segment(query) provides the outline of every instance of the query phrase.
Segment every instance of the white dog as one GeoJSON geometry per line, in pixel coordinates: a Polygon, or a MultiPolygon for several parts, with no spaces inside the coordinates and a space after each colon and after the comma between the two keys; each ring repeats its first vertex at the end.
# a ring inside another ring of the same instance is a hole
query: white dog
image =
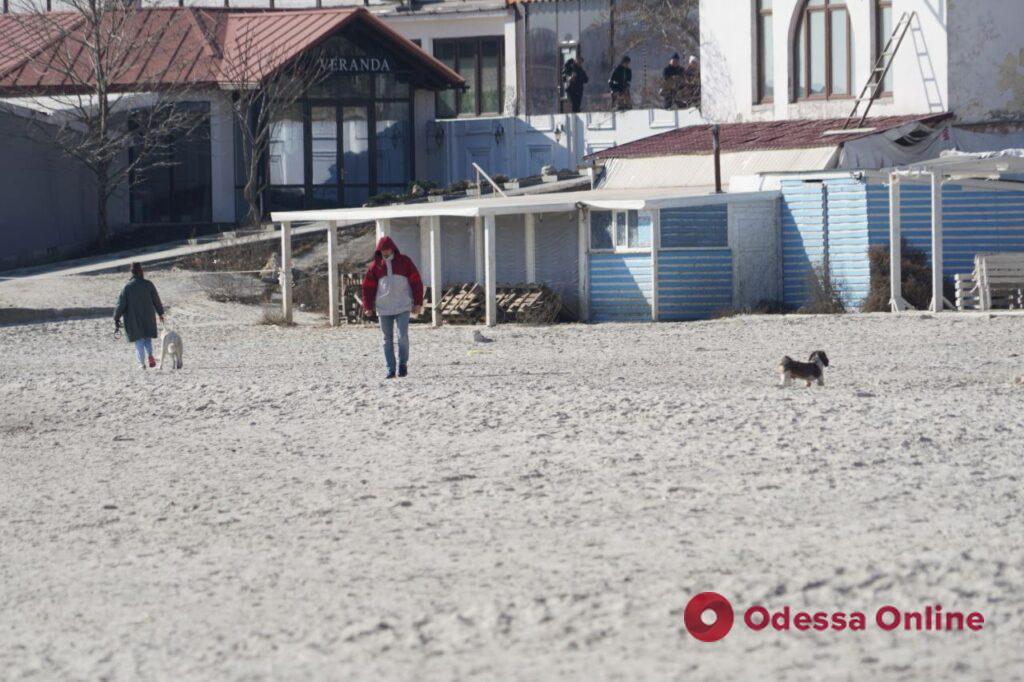
{"type": "Polygon", "coordinates": [[[159,367],[162,370],[166,357],[170,354],[173,365],[173,369],[182,369],[183,365],[182,359],[183,355],[183,346],[181,337],[175,330],[165,330],[161,337],[161,358],[159,367]]]}

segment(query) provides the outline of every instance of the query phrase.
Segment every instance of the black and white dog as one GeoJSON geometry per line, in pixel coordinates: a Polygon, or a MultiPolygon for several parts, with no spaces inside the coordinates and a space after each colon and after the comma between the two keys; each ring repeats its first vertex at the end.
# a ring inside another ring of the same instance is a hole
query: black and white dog
{"type": "Polygon", "coordinates": [[[809,362],[798,362],[787,356],[783,358],[777,368],[780,378],[780,385],[789,386],[794,378],[805,381],[808,388],[814,381],[820,386],[824,386],[824,368],[829,366],[829,360],[825,352],[819,350],[812,353],[809,358],[809,362]]]}

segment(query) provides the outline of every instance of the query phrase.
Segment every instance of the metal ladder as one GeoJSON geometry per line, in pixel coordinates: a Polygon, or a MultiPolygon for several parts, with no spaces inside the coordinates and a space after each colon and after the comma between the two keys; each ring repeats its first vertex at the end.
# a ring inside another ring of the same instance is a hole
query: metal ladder
{"type": "Polygon", "coordinates": [[[883,50],[875,63],[868,80],[857,99],[851,112],[842,128],[847,130],[856,118],[862,104],[867,103],[855,127],[862,127],[869,114],[871,107],[881,92],[887,75],[892,65],[894,59],[908,31],[917,15],[916,11],[902,14],[883,50]]]}

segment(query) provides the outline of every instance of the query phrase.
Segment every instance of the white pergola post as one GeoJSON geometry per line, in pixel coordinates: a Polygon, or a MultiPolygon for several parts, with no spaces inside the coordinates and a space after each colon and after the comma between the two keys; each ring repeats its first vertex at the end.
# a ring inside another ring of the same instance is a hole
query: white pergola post
{"type": "Polygon", "coordinates": [[[900,177],[893,172],[890,176],[889,197],[890,219],[890,275],[891,289],[890,304],[892,312],[901,312],[907,309],[908,304],[902,296],[901,251],[901,192],[900,177]]]}
{"type": "Polygon", "coordinates": [[[589,229],[588,210],[580,207],[577,211],[578,217],[578,289],[580,316],[580,320],[584,322],[589,321],[588,251],[589,235],[589,229]]]}
{"type": "Polygon", "coordinates": [[[282,222],[281,227],[281,269],[279,275],[279,280],[281,288],[282,304],[282,314],[285,322],[291,324],[293,320],[292,291],[292,259],[291,222],[282,222]]]}
{"type": "Polygon", "coordinates": [[[525,213],[525,259],[526,279],[527,283],[535,283],[537,279],[536,270],[536,238],[535,234],[536,222],[536,214],[532,213],[525,213]]]}
{"type": "Polygon", "coordinates": [[[440,327],[442,323],[440,301],[442,296],[441,229],[441,217],[433,216],[428,219],[429,237],[430,279],[432,294],[432,323],[434,327],[440,327]]]}
{"type": "Polygon", "coordinates": [[[390,219],[379,219],[375,221],[376,229],[376,241],[378,241],[384,236],[390,235],[390,219]]]}
{"type": "Polygon", "coordinates": [[[943,311],[943,213],[942,200],[943,190],[941,173],[933,172],[931,176],[932,230],[931,238],[932,260],[932,283],[933,295],[931,305],[931,311],[937,313],[943,311]]]}
{"type": "Polygon", "coordinates": [[[418,219],[419,233],[419,250],[418,261],[422,270],[421,275],[424,275],[428,282],[432,281],[432,273],[426,270],[430,265],[431,261],[430,246],[430,226],[432,218],[427,216],[422,216],[418,219]]]}
{"type": "Polygon", "coordinates": [[[476,283],[481,284],[485,283],[484,250],[484,241],[483,218],[479,216],[474,218],[473,237],[474,259],[474,271],[476,283]]]}
{"type": "Polygon", "coordinates": [[[484,259],[486,299],[486,324],[489,328],[497,325],[496,290],[496,221],[494,215],[485,215],[484,220],[484,259]]]}
{"type": "Polygon", "coordinates": [[[658,321],[659,317],[659,297],[658,293],[659,283],[659,274],[658,259],[660,240],[660,210],[650,210],[652,217],[651,265],[652,279],[652,321],[658,321]]]}
{"type": "Polygon", "coordinates": [[[329,314],[329,322],[332,327],[340,325],[339,295],[338,268],[337,231],[338,224],[336,220],[328,223],[327,240],[328,282],[329,314]]]}

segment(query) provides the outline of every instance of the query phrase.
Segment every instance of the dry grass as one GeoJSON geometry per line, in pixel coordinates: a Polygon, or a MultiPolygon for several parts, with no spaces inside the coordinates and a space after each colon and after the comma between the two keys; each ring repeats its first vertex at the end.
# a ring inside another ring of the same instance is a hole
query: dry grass
{"type": "Polygon", "coordinates": [[[326,269],[319,272],[311,273],[296,282],[293,288],[293,300],[298,309],[309,312],[327,313],[329,306],[329,288],[326,269]]]}
{"type": "MultiPolygon", "coordinates": [[[[918,309],[924,309],[929,306],[931,299],[931,268],[923,251],[909,247],[904,240],[901,247],[901,276],[903,297],[913,306],[918,309]]],[[[889,312],[891,291],[890,282],[890,248],[886,246],[874,246],[869,249],[870,277],[869,293],[861,308],[862,312],[889,312]]]]}
{"type": "Polygon", "coordinates": [[[178,266],[185,269],[209,272],[224,271],[259,270],[280,248],[279,242],[274,240],[262,241],[234,246],[193,254],[182,259],[178,262],[178,266]]]}
{"type": "Polygon", "coordinates": [[[808,276],[808,289],[809,301],[795,312],[801,314],[842,314],[847,312],[841,285],[833,277],[827,265],[821,264],[816,264],[808,276]]]}
{"type": "Polygon", "coordinates": [[[258,279],[249,275],[226,273],[209,272],[196,274],[197,283],[211,300],[222,302],[233,302],[251,305],[265,302],[269,295],[270,286],[258,279]]]}

